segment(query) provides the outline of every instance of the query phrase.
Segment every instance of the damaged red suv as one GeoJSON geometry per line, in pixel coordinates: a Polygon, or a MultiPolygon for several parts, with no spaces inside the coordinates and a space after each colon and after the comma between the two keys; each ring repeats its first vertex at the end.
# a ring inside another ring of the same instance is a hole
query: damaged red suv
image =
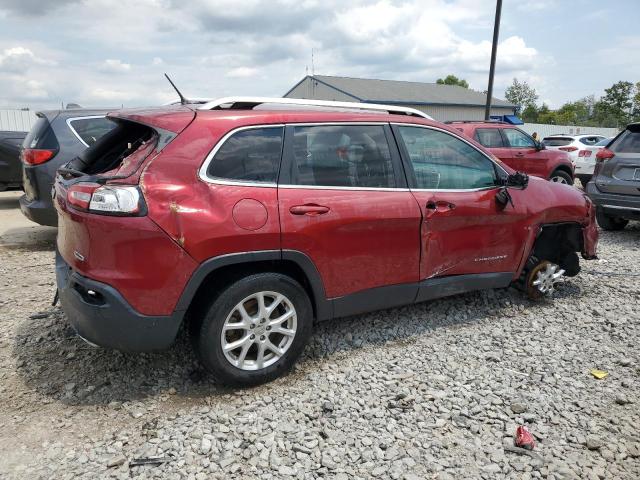
{"type": "Polygon", "coordinates": [[[248,385],[271,380],[285,372],[301,353],[311,333],[313,322],[418,302],[474,290],[518,286],[534,297],[552,292],[559,278],[579,274],[578,252],[586,259],[595,258],[597,239],[593,205],[578,189],[516,173],[455,129],[425,118],[409,108],[310,102],[314,106],[299,106],[300,100],[243,98],[111,113],[116,128],[59,171],[55,187],[55,202],[59,217],[57,283],[61,305],[77,333],[93,344],[134,352],[170,347],[181,325],[188,325],[202,363],[222,383],[248,385]]]}

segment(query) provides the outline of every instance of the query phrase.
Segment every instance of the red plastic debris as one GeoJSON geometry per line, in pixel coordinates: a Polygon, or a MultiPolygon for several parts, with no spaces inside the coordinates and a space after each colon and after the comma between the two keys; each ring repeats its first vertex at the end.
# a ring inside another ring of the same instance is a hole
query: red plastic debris
{"type": "Polygon", "coordinates": [[[535,441],[532,434],[528,430],[525,426],[518,426],[516,430],[515,446],[529,450],[533,450],[535,445],[535,441]]]}

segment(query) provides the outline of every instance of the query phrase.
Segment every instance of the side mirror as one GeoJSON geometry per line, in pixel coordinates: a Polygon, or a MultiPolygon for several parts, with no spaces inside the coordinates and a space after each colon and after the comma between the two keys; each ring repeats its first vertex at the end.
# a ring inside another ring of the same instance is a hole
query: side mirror
{"type": "Polygon", "coordinates": [[[517,172],[509,175],[506,179],[505,186],[508,187],[512,187],[524,189],[528,186],[529,176],[525,173],[521,172],[517,172]]]}
{"type": "Polygon", "coordinates": [[[542,142],[536,141],[536,150],[541,151],[541,150],[545,150],[546,148],[544,144],[542,142]]]}

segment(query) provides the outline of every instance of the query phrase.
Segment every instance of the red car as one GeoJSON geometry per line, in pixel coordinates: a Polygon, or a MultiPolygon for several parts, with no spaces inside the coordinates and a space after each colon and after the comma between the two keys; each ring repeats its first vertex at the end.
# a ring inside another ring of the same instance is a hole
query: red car
{"type": "Polygon", "coordinates": [[[480,121],[455,122],[449,123],[469,137],[474,139],[502,161],[515,170],[520,171],[555,182],[573,185],[574,181],[574,171],[575,167],[567,153],[555,150],[547,150],[543,144],[535,140],[529,135],[511,124],[493,121],[484,122],[480,121]]]}
{"type": "Polygon", "coordinates": [[[246,385],[269,381],[287,370],[300,354],[310,334],[314,322],[423,301],[474,290],[519,285],[535,297],[551,292],[561,276],[579,273],[578,251],[587,259],[596,258],[597,233],[591,201],[576,189],[525,176],[494,160],[484,148],[455,129],[427,119],[410,109],[353,104],[348,110],[327,107],[303,109],[284,99],[245,99],[110,113],[117,127],[57,173],[55,201],[59,217],[57,280],[60,301],[71,324],[88,342],[123,350],[151,350],[169,347],[182,324],[187,321],[202,362],[220,382],[246,385]]]}

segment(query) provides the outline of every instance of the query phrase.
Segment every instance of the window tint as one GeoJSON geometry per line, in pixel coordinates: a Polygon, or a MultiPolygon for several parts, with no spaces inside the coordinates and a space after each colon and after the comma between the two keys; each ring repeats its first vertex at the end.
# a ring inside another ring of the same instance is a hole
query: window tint
{"type": "Polygon", "coordinates": [[[104,117],[98,118],[83,118],[74,120],[69,122],[72,129],[83,141],[86,145],[91,146],[100,138],[105,134],[112,130],[116,126],[115,122],[110,121],[104,117]]]}
{"type": "Polygon", "coordinates": [[[640,153],[640,131],[633,131],[627,130],[622,134],[618,138],[611,147],[611,150],[616,153],[640,153]]]}
{"type": "Polygon", "coordinates": [[[379,125],[364,126],[329,125],[325,126],[294,127],[294,153],[292,179],[294,184],[303,185],[384,188],[396,187],[390,152],[383,127],[379,125]]]}
{"type": "Polygon", "coordinates": [[[595,146],[606,146],[611,140],[611,138],[604,138],[604,139],[595,144],[595,146]]]}
{"type": "Polygon", "coordinates": [[[502,131],[505,136],[508,143],[510,147],[535,147],[535,144],[532,138],[517,129],[510,128],[508,129],[502,129],[502,131]]]}
{"type": "Polygon", "coordinates": [[[499,148],[504,146],[502,137],[498,128],[492,128],[490,129],[476,129],[476,140],[482,145],[486,147],[492,148],[499,148]]]}
{"type": "Polygon", "coordinates": [[[573,138],[569,137],[547,137],[545,138],[544,138],[542,143],[546,146],[556,147],[557,146],[565,146],[570,144],[574,141],[573,138]]]}
{"type": "Polygon", "coordinates": [[[469,189],[489,187],[496,184],[496,173],[493,163],[483,154],[465,142],[450,134],[435,130],[416,127],[404,127],[399,127],[400,134],[409,154],[415,175],[417,188],[426,189],[469,189]]]}
{"type": "Polygon", "coordinates": [[[216,153],[207,170],[207,175],[210,177],[240,181],[276,183],[282,149],[283,127],[271,127],[269,128],[259,128],[240,131],[229,137],[216,153]]]}

